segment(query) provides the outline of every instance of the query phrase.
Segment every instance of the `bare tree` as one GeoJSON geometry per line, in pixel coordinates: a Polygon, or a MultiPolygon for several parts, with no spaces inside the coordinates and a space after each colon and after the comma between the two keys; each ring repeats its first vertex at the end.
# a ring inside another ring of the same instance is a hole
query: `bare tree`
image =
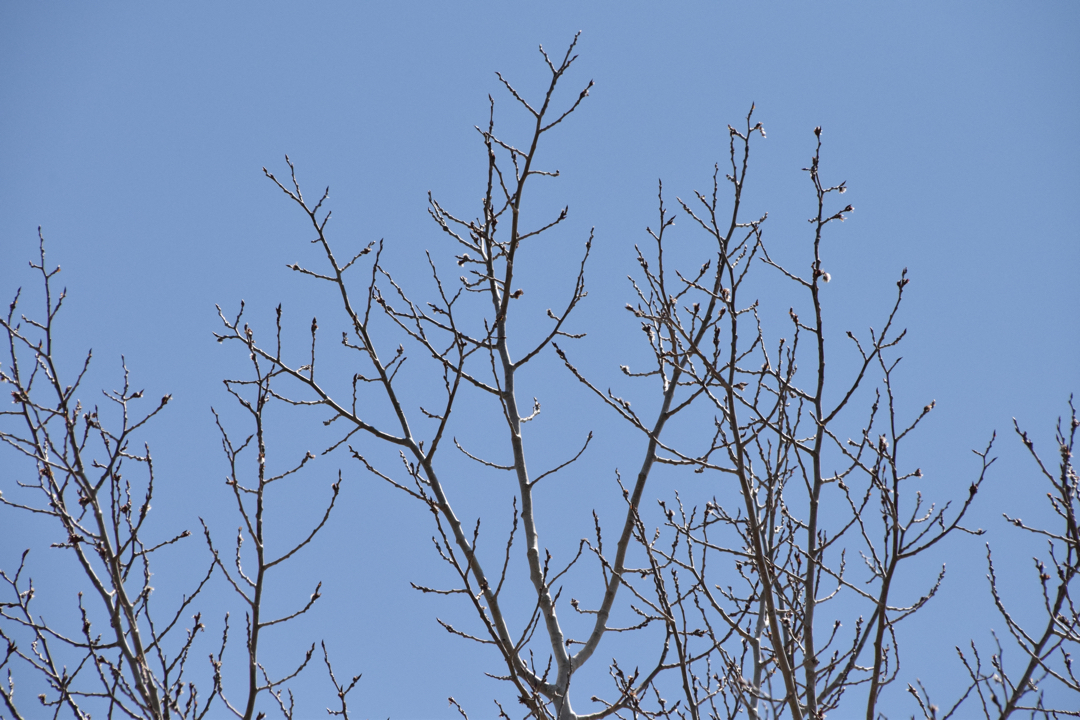
{"type": "Polygon", "coordinates": [[[225,319],[225,335],[299,383],[304,395],[290,402],[320,405],[348,426],[334,448],[362,432],[399,448],[404,477],[374,465],[350,444],[350,451],[365,467],[428,506],[436,520],[436,547],[459,581],[452,589],[419,588],[469,598],[479,627],[471,632],[443,623],[449,632],[497,648],[505,669],[500,673],[535,717],[598,718],[627,712],[648,717],[822,717],[846,696],[874,719],[882,688],[897,677],[896,626],[935,595],[944,570],[916,594],[894,586],[898,566],[959,530],[988,466],[987,458],[960,506],[932,504],[913,485],[923,474],[900,455],[907,436],[934,405],[908,421],[899,416],[892,393],[893,349],[905,335],[894,326],[908,278],[902,273],[885,325],[862,340],[848,332],[858,368],[847,380],[826,378],[823,231],[853,208],[831,209],[832,198],[847,187],[823,183],[819,170],[821,129],[809,173],[818,202],[805,273],[788,269],[766,252],[762,218],[742,218],[752,135],[765,130],[748,115],[744,129],[730,128],[730,172],[713,176],[712,191],[679,206],[706,240],[699,269],[686,274],[665,263],[665,247],[674,220],[661,197],[652,253],[637,253],[644,279],[634,283],[635,302],[626,306],[639,321],[656,364],[640,373],[622,365],[624,375],[650,384],[659,395],[658,412],[647,417],[579,372],[557,340],[578,338],[568,320],[585,295],[585,269],[592,238],[587,239],[564,307],[547,313],[548,329],[540,341],[519,349],[512,343],[510,318],[523,291],[514,284],[529,247],[567,218],[567,211],[530,222],[521,208],[533,178],[558,175],[539,166],[540,142],[584,102],[592,83],[556,110],[557,88],[575,61],[574,44],[558,62],[541,49],[550,74],[546,92],[533,103],[500,75],[499,80],[533,125],[531,135],[518,144],[495,133],[494,112],[480,135],[489,161],[480,215],[471,221],[430,199],[430,216],[458,247],[457,264],[469,273],[451,284],[429,256],[437,298],[417,303],[383,264],[381,242],[338,261],[327,232],[326,192],[314,204],[305,199],[294,171],[286,183],[266,174],[307,216],[323,256],[323,270],[292,264],[291,269],[336,287],[349,328],[340,341],[369,367],[352,377],[350,397],[338,399],[315,378],[316,323],[311,324],[311,352],[302,366],[257,343],[237,319],[225,319]],[[525,425],[540,409],[524,412],[518,400],[520,371],[551,346],[574,377],[641,433],[643,460],[631,483],[622,485],[625,519],[607,550],[599,520],[594,535],[560,563],[543,546],[535,499],[540,480],[573,464],[590,443],[549,471],[535,475],[525,425]],[[455,511],[439,453],[465,391],[478,391],[496,399],[511,463],[501,463],[457,447],[482,466],[511,472],[518,482],[509,535],[493,557],[479,551],[480,521],[470,533],[455,511]],[[422,438],[395,381],[406,357],[404,345],[384,355],[372,327],[380,313],[422,350],[442,377],[442,397],[424,401],[419,416],[436,422],[430,437],[422,438]],[[635,631],[656,642],[655,662],[646,670],[627,672],[612,661],[613,695],[573,682],[608,633],[635,631]],[[716,495],[700,509],[678,499],[660,502],[665,528],[651,534],[643,515],[647,482],[658,463],[713,477],[716,495]],[[769,347],[756,298],[744,299],[745,278],[768,270],[805,292],[806,312],[790,310],[790,336],[769,347]],[[603,590],[591,603],[571,598],[571,611],[593,619],[584,639],[568,636],[559,603],[568,572],[587,552],[596,558],[603,590]],[[507,608],[502,596],[519,526],[534,604],[507,608]],[[703,447],[684,447],[683,434],[664,431],[683,420],[687,426],[713,428],[703,447]],[[867,409],[858,412],[852,403],[872,372],[884,376],[867,409]],[[394,418],[388,425],[369,416],[373,392],[388,400],[394,418]],[[826,613],[840,595],[867,608],[853,617],[826,613]],[[638,619],[630,628],[612,625],[621,593],[638,619]],[[346,277],[375,248],[361,292],[346,277]],[[586,713],[573,709],[570,688],[598,706],[586,713]],[[486,300],[480,317],[462,309],[472,293],[486,300]],[[846,558],[860,552],[866,568],[854,580],[846,558]],[[809,362],[810,374],[796,372],[800,359],[809,362]]]}
{"type": "MultiPolygon", "coordinates": [[[[147,555],[181,538],[143,546],[145,510],[135,511],[118,469],[122,461],[150,464],[150,456],[127,454],[129,438],[165,405],[130,423],[125,408],[142,394],[124,390],[109,397],[123,409],[120,431],[105,432],[96,416],[75,405],[53,366],[51,276],[41,262],[49,308],[40,345],[23,335],[10,310],[7,322],[17,405],[30,430],[1,436],[36,462],[44,505],[7,504],[56,517],[92,581],[101,562],[115,578],[95,584],[113,621],[111,639],[67,638],[33,617],[21,572],[4,575],[16,600],[3,606],[3,619],[36,641],[30,654],[9,639],[5,663],[27,662],[51,682],[57,708],[95,698],[135,717],[204,716],[215,697],[237,717],[252,718],[262,694],[287,718],[295,711],[285,684],[307,666],[316,648],[283,673],[271,674],[258,656],[262,631],[305,613],[319,597],[320,587],[292,613],[266,620],[262,611],[267,575],[304,548],[328,522],[342,480],[307,534],[284,551],[269,553],[263,512],[269,486],[296,474],[314,454],[283,470],[269,469],[265,414],[273,403],[317,410],[334,436],[324,455],[347,449],[360,467],[417,500],[435,519],[434,547],[454,578],[450,587],[414,586],[472,606],[467,624],[439,621],[448,632],[495,650],[494,677],[506,682],[528,718],[822,718],[834,711],[883,718],[883,690],[899,679],[929,718],[937,716],[916,676],[901,671],[898,627],[935,597],[946,573],[930,570],[918,588],[899,581],[901,567],[927,571],[920,558],[952,535],[982,533],[963,524],[993,461],[984,448],[963,498],[924,497],[924,474],[909,452],[912,435],[936,403],[909,417],[896,397],[900,308],[910,280],[901,272],[877,330],[835,332],[828,311],[828,233],[854,209],[839,198],[848,188],[822,179],[820,127],[807,173],[817,207],[800,255],[784,259],[766,243],[766,217],[745,217],[752,145],[766,134],[752,108],[739,128],[729,126],[727,160],[715,166],[710,189],[670,210],[660,185],[656,229],[648,228],[626,309],[640,328],[646,365],[611,358],[616,382],[593,377],[576,355],[592,233],[565,267],[565,300],[539,317],[523,316],[521,277],[570,210],[534,218],[526,201],[539,181],[559,175],[541,164],[541,149],[588,97],[591,81],[565,96],[560,89],[576,62],[576,37],[561,59],[540,51],[548,72],[546,87],[535,100],[497,76],[530,129],[520,143],[496,132],[494,99],[486,126],[477,130],[487,159],[482,202],[475,216],[451,210],[429,195],[429,214],[454,248],[452,272],[426,254],[435,296],[422,302],[389,269],[381,240],[339,254],[328,230],[327,189],[315,202],[305,197],[290,159],[287,180],[263,170],[309,222],[317,259],[288,267],[330,289],[339,305],[343,362],[330,355],[312,319],[301,349],[289,347],[282,307],[270,335],[220,308],[219,342],[241,347],[253,365],[250,378],[225,382],[255,429],[238,443],[218,420],[242,528],[228,560],[204,530],[211,554],[205,579],[162,629],[150,622],[147,555]],[[622,422],[639,442],[612,459],[611,503],[618,521],[592,508],[593,535],[568,546],[539,500],[556,473],[574,474],[593,437],[572,448],[541,446],[530,429],[541,403],[527,403],[525,367],[554,355],[563,381],[622,422]],[[247,615],[245,684],[227,695],[222,667],[228,620],[202,701],[180,680],[201,621],[166,655],[164,640],[217,568],[247,615]],[[505,514],[488,506],[473,523],[454,500],[473,474],[457,469],[463,456],[479,471],[513,476],[515,491],[505,514]],[[84,654],[73,676],[59,669],[49,650],[58,641],[84,654]],[[106,450],[98,479],[88,476],[83,453],[94,432],[106,450]],[[458,441],[458,428],[487,427],[489,444],[478,450],[458,441]],[[32,399],[38,372],[56,398],[53,406],[32,399]],[[401,460],[396,471],[366,450],[387,447],[401,460]],[[96,690],[74,690],[78,674],[100,677],[96,690]],[[418,375],[436,388],[416,404],[418,375]],[[245,481],[242,457],[254,452],[254,478],[245,481]],[[31,375],[19,367],[17,349],[34,357],[31,375]],[[631,457],[636,471],[626,482],[618,471],[631,457]],[[675,480],[676,493],[660,490],[660,475],[675,480]],[[613,653],[605,677],[592,668],[613,653]],[[628,636],[633,649],[608,652],[628,636]],[[487,539],[501,522],[508,531],[487,539]],[[421,357],[404,369],[414,348],[421,357]]],[[[1047,536],[1060,585],[1037,560],[1048,618],[1040,631],[1028,634],[1005,608],[991,564],[992,594],[1022,652],[1021,668],[1007,675],[1000,647],[988,675],[976,651],[960,654],[972,680],[949,713],[979,697],[986,717],[1007,717],[1017,710],[1051,716],[1034,687],[1050,677],[1077,692],[1070,654],[1078,635],[1068,587],[1077,570],[1076,477],[1070,461],[1076,414],[1069,431],[1058,430],[1063,460],[1060,475],[1050,475],[1053,508],[1066,523],[1065,532],[1018,526],[1047,536]]],[[[324,645],[324,661],[340,703],[329,713],[348,717],[347,697],[360,678],[338,682],[324,645]]],[[[3,698],[15,714],[11,680],[3,698]]],[[[496,700],[501,718],[515,713],[496,700]]]]}
{"type": "MultiPolygon", "coordinates": [[[[192,534],[187,530],[162,537],[150,514],[157,478],[148,445],[137,442],[146,425],[164,410],[171,397],[166,394],[147,413],[134,414],[145,392],[133,389],[125,364],[121,390],[103,392],[108,406],[86,405],[79,399],[92,356],[89,352],[71,384],[65,384],[54,327],[67,293],[55,294],[54,279],[60,268],[47,269],[43,237],[40,241],[40,259],[30,265],[40,273],[44,292],[44,320],[15,316],[21,290],[0,322],[7,332],[10,365],[0,370],[0,379],[11,384],[15,409],[0,412],[0,439],[27,459],[35,471],[31,479],[17,480],[17,493],[0,498],[8,509],[50,517],[61,536],[51,547],[72,551],[84,574],[69,585],[88,588],[94,598],[78,593],[78,631],[68,631],[69,623],[46,618],[33,610],[36,590],[27,565],[28,549],[16,570],[0,570],[6,596],[0,599],[0,635],[5,645],[0,667],[7,670],[7,681],[0,691],[5,713],[21,719],[28,710],[16,704],[14,670],[18,664],[46,682],[49,691],[37,697],[49,715],[88,718],[97,713],[136,718],[201,718],[214,716],[217,698],[239,718],[256,718],[256,699],[268,690],[285,717],[292,717],[293,699],[282,695],[282,685],[304,668],[314,652],[314,644],[297,670],[273,680],[257,654],[261,632],[305,613],[319,597],[319,588],[297,612],[269,620],[262,616],[266,575],[302,549],[326,523],[341,483],[335,482],[324,514],[304,540],[276,557],[268,557],[263,514],[269,484],[296,473],[313,455],[280,474],[269,475],[263,423],[274,374],[262,374],[258,360],[253,357],[255,379],[226,381],[227,388],[250,415],[256,431],[237,445],[218,421],[230,470],[227,483],[234,493],[242,522],[232,563],[224,562],[213,545],[209,529],[203,525],[210,552],[202,579],[161,618],[160,601],[152,601],[151,556],[159,552],[181,552],[175,545],[192,534]],[[222,668],[230,624],[227,614],[220,643],[199,672],[191,656],[206,625],[197,604],[217,566],[243,599],[247,623],[245,663],[247,679],[237,706],[227,700],[222,668]],[[239,457],[255,440],[257,479],[246,487],[239,457]],[[245,571],[240,547],[245,534],[255,542],[254,571],[245,571]],[[94,626],[104,621],[108,627],[102,634],[94,626]]],[[[345,698],[352,686],[339,689],[342,716],[348,717],[345,698]]]]}

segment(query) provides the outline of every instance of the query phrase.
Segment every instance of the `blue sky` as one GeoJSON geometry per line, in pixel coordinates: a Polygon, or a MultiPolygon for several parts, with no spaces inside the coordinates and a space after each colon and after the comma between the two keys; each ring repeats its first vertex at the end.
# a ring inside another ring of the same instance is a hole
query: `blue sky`
{"type": "MultiPolygon", "coordinates": [[[[229,408],[220,379],[245,372],[243,355],[215,343],[216,303],[231,311],[244,298],[254,322],[268,328],[279,301],[301,329],[312,314],[334,327],[331,297],[289,273],[284,265],[311,256],[302,219],[261,173],[264,166],[282,177],[287,152],[311,195],[329,184],[335,237],[344,245],[385,238],[395,278],[425,289],[424,249],[451,254],[426,212],[427,193],[471,215],[482,192],[483,154],[474,126],[486,122],[489,93],[509,135],[520,126],[494,71],[534,94],[545,72],[536,45],[560,54],[579,30],[579,59],[567,80],[568,94],[595,80],[589,99],[545,149],[544,165],[563,174],[541,192],[540,207],[570,205],[564,244],[538,259],[537,277],[565,277],[563,259],[595,228],[588,303],[581,329],[593,332],[575,351],[600,374],[618,366],[633,251],[655,219],[656,181],[683,198],[708,187],[713,164],[726,156],[727,125],[741,122],[753,102],[769,137],[756,145],[751,184],[751,213],[770,212],[765,236],[783,251],[804,242],[813,198],[805,173],[816,125],[823,127],[825,179],[847,180],[854,211],[829,249],[836,326],[860,330],[880,321],[902,267],[913,280],[901,321],[910,329],[902,366],[902,396],[912,409],[938,400],[919,447],[944,497],[961,497],[976,469],[970,453],[998,429],[1001,456],[973,523],[1000,531],[1002,510],[1038,513],[1040,490],[1009,429],[1014,416],[1050,449],[1051,427],[1080,381],[1076,281],[1080,258],[1080,7],[1073,3],[611,3],[188,3],[5,4],[0,10],[0,290],[36,289],[24,262],[35,257],[39,224],[70,295],[61,333],[70,368],[93,346],[96,386],[114,387],[123,353],[137,385],[177,399],[148,435],[163,482],[158,520],[170,528],[195,527],[201,514],[227,538],[233,523],[221,480],[225,472],[209,407],[229,408]]],[[[365,717],[446,717],[449,694],[482,718],[502,689],[481,672],[498,670],[497,657],[445,635],[434,616],[466,624],[469,611],[414,592],[407,583],[440,584],[427,513],[341,457],[322,458],[296,499],[324,492],[340,466],[346,477],[342,508],[297,575],[299,586],[326,581],[322,611],[275,641],[283,654],[326,636],[343,675],[365,673],[353,702],[365,717]]],[[[958,670],[950,649],[997,622],[985,593],[983,541],[964,538],[943,552],[951,567],[945,590],[909,644],[914,675],[947,679],[958,670]],[[933,649],[919,641],[946,629],[955,636],[933,649]]],[[[585,495],[599,503],[614,501],[609,479],[620,442],[611,417],[561,377],[544,408],[584,416],[566,429],[611,430],[589,465],[605,480],[585,495]]],[[[281,447],[322,449],[315,418],[282,409],[278,418],[281,447]]],[[[0,567],[39,530],[27,520],[11,517],[0,524],[0,567]]],[[[301,706],[322,713],[330,687],[317,668],[295,686],[301,706]]],[[[1027,571],[1031,550],[1004,531],[1001,552],[1027,571]]],[[[576,508],[564,531],[574,536],[590,508],[576,508]]],[[[465,487],[462,496],[482,509],[486,490],[465,487]]],[[[2,454],[4,492],[18,465],[2,454]]],[[[63,563],[40,550],[42,568],[63,563]]]]}

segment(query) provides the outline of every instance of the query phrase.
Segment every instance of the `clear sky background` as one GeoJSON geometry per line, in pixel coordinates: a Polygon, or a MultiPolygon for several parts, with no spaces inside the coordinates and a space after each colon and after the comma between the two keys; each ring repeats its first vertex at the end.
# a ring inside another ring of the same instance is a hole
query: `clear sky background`
{"type": "MultiPolygon", "coordinates": [[[[570,287],[572,262],[591,227],[597,229],[586,304],[576,329],[592,333],[572,352],[603,379],[641,347],[621,305],[632,299],[625,277],[654,217],[657,178],[673,197],[708,189],[713,163],[726,159],[728,124],[740,124],[753,102],[769,137],[756,145],[749,184],[751,214],[769,211],[765,238],[783,253],[805,247],[813,200],[806,167],[821,125],[825,181],[847,180],[855,211],[826,248],[836,331],[879,326],[902,267],[913,280],[900,321],[910,329],[900,375],[902,400],[911,411],[938,400],[917,447],[936,499],[963,498],[977,467],[971,452],[998,430],[1000,459],[971,524],[984,526],[1019,584],[1030,581],[1032,548],[1003,527],[1002,510],[1036,518],[1043,492],[1010,429],[1013,416],[1034,433],[1053,463],[1052,425],[1080,384],[1077,278],[1080,254],[1080,5],[1070,2],[1018,3],[863,2],[189,3],[5,3],[0,9],[0,284],[5,298],[24,285],[29,313],[37,287],[25,263],[36,256],[39,224],[70,295],[60,331],[69,372],[92,346],[96,368],[85,389],[118,386],[120,355],[151,398],[171,392],[176,400],[148,432],[162,488],[155,509],[164,535],[207,519],[225,545],[235,526],[210,408],[231,409],[220,380],[247,372],[244,354],[214,342],[217,303],[233,313],[243,298],[256,326],[270,330],[275,305],[283,302],[298,348],[313,313],[332,335],[342,328],[330,294],[286,270],[285,264],[314,259],[302,218],[262,174],[263,165],[282,177],[288,152],[310,196],[329,184],[333,236],[344,248],[386,238],[388,267],[420,297],[429,290],[423,249],[447,259],[453,250],[426,214],[427,192],[468,217],[478,213],[485,159],[474,125],[486,123],[489,92],[510,136],[520,125],[495,70],[534,97],[545,73],[537,45],[560,55],[578,30],[580,58],[566,81],[566,99],[595,79],[589,100],[547,145],[540,162],[563,176],[544,187],[538,207],[570,205],[570,219],[555,245],[535,258],[533,302],[570,287]]],[[[497,656],[445,634],[434,617],[473,628],[469,608],[415,592],[408,583],[449,584],[431,547],[429,514],[339,454],[321,458],[274,516],[286,534],[306,525],[334,477],[344,472],[344,498],[326,533],[276,589],[275,608],[292,607],[325,581],[318,611],[271,641],[279,669],[317,638],[326,638],[341,675],[365,674],[352,701],[362,717],[450,717],[445,698],[455,696],[475,718],[490,714],[492,696],[514,700],[483,671],[499,672],[497,656]]],[[[922,676],[947,700],[961,675],[952,647],[1003,629],[986,593],[984,540],[958,537],[933,559],[950,565],[943,594],[908,631],[903,679],[889,696],[898,717],[908,712],[904,683],[922,676]]],[[[547,505],[549,537],[587,535],[590,509],[620,502],[611,477],[640,459],[619,454],[627,432],[547,358],[549,374],[535,377],[551,432],[573,447],[588,428],[599,434],[575,487],[547,505]]],[[[60,615],[74,606],[74,589],[54,576],[65,565],[44,526],[6,511],[0,519],[0,568],[33,543],[43,606],[60,615]]],[[[281,408],[274,419],[282,453],[326,447],[319,418],[281,408]]],[[[306,717],[318,717],[333,698],[323,672],[313,667],[294,687],[306,717]]],[[[187,562],[157,566],[163,603],[206,558],[193,537],[187,562]]],[[[462,476],[458,490],[470,516],[506,510],[484,506],[488,482],[462,476]]],[[[210,652],[229,598],[221,586],[210,597],[210,635],[196,656],[210,652]]],[[[0,453],[0,487],[6,492],[26,466],[0,453]]],[[[934,575],[913,573],[913,595],[934,575]]]]}

